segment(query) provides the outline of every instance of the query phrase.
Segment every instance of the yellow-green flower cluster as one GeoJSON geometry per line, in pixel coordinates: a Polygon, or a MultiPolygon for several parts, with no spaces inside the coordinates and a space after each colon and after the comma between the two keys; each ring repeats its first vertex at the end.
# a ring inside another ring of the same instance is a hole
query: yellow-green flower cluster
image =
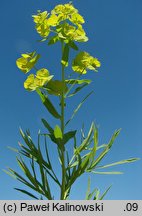
{"type": "Polygon", "coordinates": [[[33,15],[33,19],[36,25],[35,27],[40,36],[44,38],[47,38],[51,31],[52,31],[61,39],[67,40],[65,41],[68,42],[71,40],[77,41],[80,42],[86,42],[88,39],[84,30],[82,27],[83,22],[84,24],[84,20],[83,18],[78,12],[78,11],[72,4],[68,3],[69,4],[60,5],[62,4],[55,6],[55,8],[51,11],[50,15],[47,11],[41,12],[42,11],[38,11],[37,15],[33,15]],[[69,24],[68,22],[69,20],[69,24]]]}
{"type": "Polygon", "coordinates": [[[86,34],[83,29],[81,25],[78,26],[78,28],[67,23],[63,24],[61,24],[61,25],[57,27],[58,36],[63,39],[67,42],[74,40],[75,41],[80,42],[84,42],[88,41],[88,37],[87,39],[86,34]]]}
{"type": "Polygon", "coordinates": [[[50,31],[50,27],[53,26],[53,27],[57,25],[58,23],[58,17],[55,15],[54,14],[52,15],[47,19],[47,17],[50,15],[46,12],[48,11],[41,12],[39,10],[37,15],[34,15],[32,16],[34,21],[36,24],[36,29],[38,33],[39,33],[41,37],[47,37],[49,35],[50,31]]]}
{"type": "Polygon", "coordinates": [[[19,69],[25,73],[29,72],[35,65],[38,60],[40,57],[40,55],[38,54],[35,53],[37,52],[33,52],[24,54],[20,55],[23,57],[17,59],[16,64],[19,69]]]}
{"type": "Polygon", "coordinates": [[[39,70],[38,70],[36,74],[37,75],[31,74],[30,74],[24,83],[25,90],[26,88],[29,91],[33,91],[37,89],[37,88],[41,88],[42,87],[54,77],[52,76],[50,76],[49,71],[47,69],[43,68],[39,70]]]}
{"type": "MultiPolygon", "coordinates": [[[[38,70],[36,74],[37,75],[31,74],[30,74],[24,83],[24,88],[28,90],[29,91],[33,91],[44,86],[45,84],[51,80],[53,76],[50,76],[49,71],[47,69],[43,68],[39,70],[38,70]]],[[[16,63],[18,68],[22,71],[22,72],[27,73],[34,67],[37,61],[40,57],[40,55],[35,52],[31,52],[31,53],[22,54],[22,57],[17,59],[16,63]]]]}
{"type": "Polygon", "coordinates": [[[56,14],[58,17],[59,22],[62,21],[67,20],[67,19],[74,24],[79,25],[84,23],[84,21],[83,17],[79,14],[77,9],[75,8],[74,7],[72,4],[68,3],[68,4],[61,5],[61,4],[56,6],[51,12],[51,14],[56,14]]]}
{"type": "Polygon", "coordinates": [[[72,63],[72,67],[73,71],[74,71],[81,74],[86,74],[87,72],[87,70],[92,70],[97,71],[97,68],[101,66],[101,65],[100,61],[96,58],[95,58],[88,53],[86,52],[80,52],[73,61],[72,63]]]}

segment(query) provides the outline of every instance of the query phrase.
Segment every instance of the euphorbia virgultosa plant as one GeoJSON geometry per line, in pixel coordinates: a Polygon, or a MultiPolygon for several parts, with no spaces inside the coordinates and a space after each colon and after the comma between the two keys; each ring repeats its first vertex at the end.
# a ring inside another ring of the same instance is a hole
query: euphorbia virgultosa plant
{"type": "MultiPolygon", "coordinates": [[[[25,174],[26,178],[22,176],[9,167],[9,174],[10,174],[25,185],[37,193],[37,195],[28,190],[25,190],[17,188],[16,189],[36,199],[42,199],[46,198],[50,200],[54,199],[54,197],[49,182],[54,181],[59,188],[61,200],[69,199],[71,189],[77,179],[85,173],[102,174],[120,174],[120,172],[100,172],[99,170],[119,164],[129,163],[138,159],[134,158],[129,159],[102,166],[98,165],[107,154],[111,148],[116,138],[119,134],[121,130],[116,130],[107,144],[99,145],[98,140],[98,129],[94,123],[91,124],[89,131],[85,137],[84,128],[81,129],[81,142],[77,141],[77,131],[75,130],[67,132],[67,126],[85,101],[92,93],[92,91],[86,95],[74,111],[70,118],[66,121],[65,117],[66,105],[66,99],[74,96],[91,83],[91,80],[87,79],[81,79],[84,74],[89,70],[97,71],[101,64],[99,60],[85,51],[79,51],[78,44],[89,41],[82,26],[84,22],[84,18],[79,13],[72,3],[62,5],[58,5],[50,12],[52,13],[38,11],[37,14],[32,16],[34,21],[36,30],[42,39],[41,42],[48,42],[48,45],[52,45],[58,42],[61,44],[61,51],[62,55],[61,62],[61,80],[57,80],[54,75],[49,73],[48,69],[44,68],[37,69],[36,64],[40,57],[35,51],[30,53],[22,54],[22,57],[17,59],[16,63],[18,68],[25,74],[29,73],[32,69],[36,70],[36,74],[30,74],[24,83],[25,89],[29,91],[35,91],[39,96],[43,104],[47,110],[59,123],[54,126],[49,123],[50,119],[46,120],[42,118],[42,122],[45,127],[45,133],[39,132],[37,144],[34,143],[28,129],[25,133],[20,129],[21,135],[24,141],[24,144],[19,143],[21,149],[17,152],[21,155],[17,159],[18,164],[25,174]],[[48,142],[51,142],[55,144],[57,148],[58,157],[53,159],[55,163],[59,160],[61,167],[61,180],[57,175],[51,162],[48,147],[48,142]],[[72,61],[72,70],[76,78],[71,78],[71,76],[66,69],[69,67],[69,53],[71,49],[78,53],[72,61]],[[59,107],[55,107],[51,100],[51,96],[59,99],[59,107]],[[73,154],[67,149],[68,141],[72,144],[73,154]],[[44,137],[45,151],[43,149],[43,142],[41,147],[41,137],[44,137]],[[22,156],[23,156],[29,159],[30,163],[27,165],[22,156]]],[[[110,187],[100,196],[98,188],[91,192],[90,191],[90,177],[88,183],[88,188],[85,199],[103,199],[110,187]]]]}

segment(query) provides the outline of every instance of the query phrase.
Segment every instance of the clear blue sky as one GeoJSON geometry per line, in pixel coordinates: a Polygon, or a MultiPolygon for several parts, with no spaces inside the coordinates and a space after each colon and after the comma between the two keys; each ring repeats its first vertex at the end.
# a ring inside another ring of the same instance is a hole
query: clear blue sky
{"type": "MultiPolygon", "coordinates": [[[[103,164],[131,157],[142,157],[142,30],[141,26],[142,18],[142,0],[131,0],[106,0],[73,0],[75,6],[84,17],[86,21],[84,27],[89,38],[88,42],[84,44],[80,44],[80,48],[99,58],[102,64],[98,74],[90,71],[87,77],[92,79],[93,82],[90,87],[95,90],[95,95],[91,97],[80,111],[72,123],[70,127],[79,129],[84,121],[85,122],[87,130],[93,119],[99,124],[100,142],[107,142],[115,129],[122,128],[121,132],[109,155],[104,159],[103,164]]],[[[29,199],[29,197],[23,195],[13,189],[15,187],[23,187],[20,183],[11,178],[2,171],[8,166],[18,171],[19,169],[16,163],[15,153],[10,151],[6,146],[18,147],[18,142],[21,138],[19,132],[19,125],[24,129],[29,128],[34,138],[39,129],[43,129],[40,119],[44,117],[51,121],[50,116],[42,106],[38,97],[35,93],[26,92],[23,87],[23,83],[25,79],[25,75],[16,68],[15,62],[21,53],[37,50],[43,57],[40,61],[40,65],[47,68],[59,78],[60,66],[58,62],[60,57],[59,46],[49,47],[44,43],[40,44],[35,41],[40,38],[35,30],[31,15],[36,13],[37,9],[50,11],[56,4],[69,2],[64,0],[38,0],[10,1],[6,0],[1,2],[1,10],[0,17],[1,23],[0,46],[0,72],[1,76],[0,95],[0,194],[0,199],[29,199]]],[[[105,199],[142,199],[142,160],[135,163],[114,167],[114,171],[124,171],[124,175],[113,175],[109,176],[101,175],[92,176],[92,187],[98,187],[103,192],[110,184],[114,185],[105,199]]],[[[72,192],[71,199],[84,199],[87,180],[87,175],[77,182],[72,192]]],[[[72,111],[73,107],[80,101],[82,96],[78,95],[71,103],[68,110],[68,113],[72,111]]],[[[50,155],[54,155],[53,150],[50,155]]]]}

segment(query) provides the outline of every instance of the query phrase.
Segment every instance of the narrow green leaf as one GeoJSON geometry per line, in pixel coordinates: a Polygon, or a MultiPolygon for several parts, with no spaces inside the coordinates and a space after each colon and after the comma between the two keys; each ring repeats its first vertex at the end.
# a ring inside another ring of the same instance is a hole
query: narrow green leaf
{"type": "Polygon", "coordinates": [[[90,157],[91,165],[93,164],[97,149],[98,143],[98,130],[96,126],[95,125],[94,132],[94,138],[93,136],[94,145],[90,153],[90,157]]]}
{"type": "Polygon", "coordinates": [[[90,80],[80,80],[78,79],[80,76],[78,78],[74,79],[65,80],[66,83],[71,84],[71,85],[65,95],[65,99],[66,98],[73,87],[77,84],[80,84],[78,85],[83,84],[88,84],[92,81],[90,80]]]}
{"type": "Polygon", "coordinates": [[[107,144],[103,144],[99,146],[98,145],[97,150],[98,150],[102,148],[106,148],[107,146],[107,144]]]}
{"type": "MultiPolygon", "coordinates": [[[[39,153],[38,150],[32,140],[30,136],[31,135],[26,135],[26,133],[24,133],[21,129],[20,132],[25,142],[29,148],[29,149],[24,146],[25,145],[20,144],[20,146],[22,149],[20,152],[20,153],[29,158],[33,158],[38,164],[39,157],[39,153]]],[[[44,165],[48,168],[50,169],[50,168],[49,164],[45,161],[43,160],[44,165]]]]}
{"type": "MultiPolygon", "coordinates": [[[[71,162],[73,162],[75,157],[77,156],[74,154],[69,164],[70,169],[71,168],[74,167],[78,165],[78,161],[76,161],[73,163],[71,162]]],[[[81,157],[82,160],[89,156],[90,158],[90,152],[86,154],[81,157]]]]}
{"type": "Polygon", "coordinates": [[[94,128],[94,123],[92,123],[90,129],[86,138],[81,144],[80,146],[75,149],[75,154],[78,153],[79,153],[87,147],[90,139],[92,135],[94,128]]]}
{"type": "Polygon", "coordinates": [[[21,181],[21,182],[29,187],[34,190],[40,192],[38,188],[37,188],[31,184],[29,182],[16,172],[10,168],[9,167],[9,171],[14,175],[17,180],[21,181]]]}
{"type": "Polygon", "coordinates": [[[80,167],[82,162],[82,160],[80,154],[77,154],[76,159],[78,162],[78,166],[76,169],[76,165],[73,169],[72,174],[70,178],[66,189],[69,190],[67,189],[71,188],[72,185],[76,180],[82,173],[82,171],[80,167]]]}
{"type": "Polygon", "coordinates": [[[80,154],[78,153],[77,152],[76,159],[78,161],[78,165],[76,173],[77,174],[81,171],[80,168],[80,167],[82,163],[82,159],[80,154]]]}
{"type": "Polygon", "coordinates": [[[97,150],[98,144],[98,129],[95,125],[94,132],[94,144],[97,150]]]}
{"type": "Polygon", "coordinates": [[[49,155],[47,146],[46,137],[45,135],[44,137],[44,142],[45,140],[44,144],[45,142],[45,150],[46,156],[50,169],[52,169],[52,167],[49,155]]]}
{"type": "MultiPolygon", "coordinates": [[[[98,189],[96,188],[89,194],[88,199],[89,200],[91,200],[94,194],[98,192],[98,189]]],[[[93,199],[94,199],[94,198],[93,197],[93,199]]]]}
{"type": "Polygon", "coordinates": [[[114,143],[115,140],[120,133],[121,131],[121,129],[119,129],[115,131],[110,140],[108,146],[108,148],[111,148],[114,143]]]}
{"type": "Polygon", "coordinates": [[[108,172],[101,172],[95,171],[91,171],[92,173],[97,174],[110,175],[111,175],[123,174],[123,172],[114,172],[116,171],[108,172]]]}
{"type": "Polygon", "coordinates": [[[47,121],[46,120],[42,118],[41,120],[42,122],[49,132],[49,133],[53,134],[54,132],[54,131],[47,121]]]}
{"type": "Polygon", "coordinates": [[[104,157],[109,151],[114,143],[115,139],[116,139],[120,132],[120,128],[119,130],[115,131],[110,140],[107,146],[106,147],[98,157],[92,164],[88,170],[89,171],[90,171],[96,167],[97,165],[104,157]]]}
{"type": "Polygon", "coordinates": [[[42,161],[42,155],[40,147],[40,139],[38,142],[38,159],[39,157],[38,163],[41,177],[43,188],[44,192],[46,189],[45,180],[44,175],[44,171],[42,161]]]}
{"type": "Polygon", "coordinates": [[[51,193],[50,187],[48,181],[46,171],[44,173],[44,180],[46,188],[46,190],[44,190],[44,193],[46,197],[50,200],[52,200],[53,199],[51,193]]]}
{"type": "Polygon", "coordinates": [[[29,154],[34,155],[37,153],[37,149],[34,143],[33,142],[31,137],[30,136],[29,132],[27,130],[25,134],[20,128],[20,133],[22,137],[25,142],[25,143],[29,148],[29,150],[21,144],[20,143],[20,147],[26,150],[29,154]]]}
{"type": "Polygon", "coordinates": [[[59,157],[58,158],[61,165],[62,165],[61,159],[62,157],[61,149],[59,148],[57,148],[58,153],[59,157]]]}
{"type": "Polygon", "coordinates": [[[20,127],[20,133],[23,139],[27,145],[31,150],[32,146],[32,145],[27,136],[22,130],[20,127]]]}
{"type": "Polygon", "coordinates": [[[66,122],[65,126],[67,126],[69,123],[74,117],[79,110],[86,100],[93,92],[94,91],[91,92],[85,96],[85,97],[77,107],[74,111],[70,119],[66,122]]]}
{"type": "Polygon", "coordinates": [[[63,135],[61,129],[57,124],[54,129],[54,135],[56,139],[62,139],[63,137],[63,135]]]}
{"type": "Polygon", "coordinates": [[[39,184],[38,186],[39,182],[35,180],[30,171],[22,159],[20,161],[17,157],[17,161],[19,165],[27,177],[33,185],[37,188],[39,188],[39,184]]]}
{"type": "Polygon", "coordinates": [[[47,38],[44,38],[40,40],[37,40],[37,42],[43,42],[47,40],[47,38]]]}
{"type": "Polygon", "coordinates": [[[82,172],[83,173],[87,167],[89,163],[90,159],[89,157],[86,157],[82,162],[80,167],[82,172]]]}
{"type": "Polygon", "coordinates": [[[66,133],[65,132],[63,139],[63,143],[66,144],[70,139],[74,138],[75,135],[77,131],[70,131],[66,133]]]}
{"type": "Polygon", "coordinates": [[[9,146],[6,148],[8,148],[13,151],[17,153],[19,152],[19,150],[15,148],[9,146]]]}
{"type": "Polygon", "coordinates": [[[33,158],[36,162],[37,158],[37,149],[36,152],[33,148],[33,150],[29,149],[22,145],[21,148],[22,148],[19,152],[23,155],[29,158],[33,158]]]}
{"type": "Polygon", "coordinates": [[[36,90],[38,94],[39,95],[42,102],[51,115],[58,119],[62,117],[58,114],[58,113],[53,105],[47,96],[46,96],[38,89],[36,90]]]}
{"type": "Polygon", "coordinates": [[[14,189],[23,193],[37,200],[39,200],[36,196],[29,192],[25,190],[17,188],[14,188],[14,189]]]}
{"type": "Polygon", "coordinates": [[[89,200],[90,189],[91,181],[90,176],[88,179],[88,183],[86,195],[85,200],[89,200]]]}
{"type": "Polygon", "coordinates": [[[85,138],[84,127],[84,123],[82,124],[81,133],[81,144],[83,141],[86,137],[85,138]]]}
{"type": "Polygon", "coordinates": [[[76,136],[74,136],[74,149],[78,148],[77,147],[77,143],[76,136]]]}
{"type": "Polygon", "coordinates": [[[63,54],[61,62],[66,68],[68,65],[69,51],[69,46],[70,45],[66,44],[63,51],[63,54]]]}
{"type": "Polygon", "coordinates": [[[97,168],[95,169],[100,169],[109,167],[118,165],[123,164],[135,162],[136,161],[140,159],[138,158],[129,158],[131,159],[127,159],[116,162],[102,166],[95,167],[97,168]]]}
{"type": "Polygon", "coordinates": [[[89,84],[93,81],[92,80],[84,79],[80,80],[76,79],[68,79],[70,80],[66,80],[64,81],[68,84],[80,84],[78,85],[82,84],[86,84],[84,83],[89,84]]]}
{"type": "MultiPolygon", "coordinates": [[[[19,153],[24,156],[28,158],[32,158],[32,155],[31,155],[26,151],[22,149],[22,151],[21,149],[19,153]]],[[[36,159],[34,158],[33,156],[34,160],[36,159]]]]}
{"type": "MultiPolygon", "coordinates": [[[[106,148],[107,146],[107,144],[103,144],[97,147],[97,151],[102,148],[106,148]]],[[[92,148],[87,148],[84,150],[92,150],[92,148]]]]}
{"type": "Polygon", "coordinates": [[[33,173],[35,180],[37,180],[35,169],[35,165],[33,157],[31,162],[30,160],[30,163],[33,173]]]}
{"type": "Polygon", "coordinates": [[[94,200],[99,200],[100,190],[96,188],[95,190],[96,194],[93,199],[94,200]]]}
{"type": "Polygon", "coordinates": [[[84,84],[76,88],[73,92],[74,93],[69,94],[68,97],[72,97],[73,96],[79,92],[85,87],[89,84],[84,84]]]}
{"type": "Polygon", "coordinates": [[[49,176],[60,186],[60,183],[56,175],[53,170],[52,165],[50,160],[47,146],[46,137],[47,136],[43,136],[45,137],[45,151],[47,159],[47,163],[45,160],[42,161],[45,169],[49,176]],[[53,174],[52,176],[51,172],[48,170],[51,170],[53,174]],[[49,164],[49,168],[47,165],[45,164],[49,164]]]}
{"type": "Polygon", "coordinates": [[[3,169],[3,171],[11,177],[15,179],[16,179],[16,176],[13,174],[14,173],[3,169]]]}
{"type": "Polygon", "coordinates": [[[99,199],[99,200],[103,200],[103,199],[108,192],[112,186],[113,185],[110,185],[101,196],[99,199]]]}
{"type": "Polygon", "coordinates": [[[78,165],[78,161],[75,161],[75,162],[71,164],[70,162],[69,166],[71,168],[72,168],[78,165]]]}
{"type": "Polygon", "coordinates": [[[97,166],[97,165],[104,157],[109,151],[109,149],[107,146],[103,151],[98,157],[91,165],[88,169],[89,172],[97,166]]]}
{"type": "Polygon", "coordinates": [[[40,146],[40,134],[38,134],[38,153],[39,157],[38,164],[40,169],[40,173],[42,182],[41,189],[42,187],[42,194],[44,194],[48,199],[52,199],[49,185],[46,174],[46,170],[45,172],[43,164],[44,162],[40,146]]]}
{"type": "MultiPolygon", "coordinates": [[[[68,151],[66,151],[67,163],[68,167],[69,166],[69,162],[70,163],[68,151]]],[[[69,179],[71,176],[71,172],[70,168],[67,170],[68,172],[69,179]]],[[[68,178],[67,177],[67,179],[68,179],[68,178]]]]}
{"type": "MultiPolygon", "coordinates": [[[[90,152],[83,156],[82,156],[81,160],[82,158],[82,164],[81,162],[80,168],[82,171],[83,173],[89,165],[90,168],[89,162],[90,164],[90,161],[92,161],[91,164],[92,164],[94,157],[96,153],[96,149],[97,147],[95,142],[94,145],[94,146],[90,152]]],[[[86,148],[86,144],[88,146],[90,144],[90,140],[92,133],[93,130],[94,132],[94,124],[92,124],[87,137],[77,149],[76,148],[75,155],[77,151],[77,153],[79,153],[86,148]]],[[[72,165],[74,165],[73,163],[72,165]]]]}

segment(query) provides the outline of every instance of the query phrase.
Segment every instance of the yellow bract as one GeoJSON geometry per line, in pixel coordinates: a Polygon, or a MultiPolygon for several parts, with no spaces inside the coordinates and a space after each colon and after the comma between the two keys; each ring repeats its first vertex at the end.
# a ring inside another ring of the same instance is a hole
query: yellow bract
{"type": "Polygon", "coordinates": [[[70,25],[67,23],[59,25],[57,29],[58,33],[58,35],[59,37],[69,41],[72,40],[79,42],[86,42],[88,39],[84,30],[83,29],[81,25],[80,24],[77,28],[74,26],[70,25]]]}
{"type": "Polygon", "coordinates": [[[74,33],[73,36],[73,40],[74,40],[78,42],[84,42],[88,41],[88,37],[87,37],[85,32],[81,25],[80,24],[74,33]]]}
{"type": "Polygon", "coordinates": [[[73,61],[72,66],[72,68],[75,72],[83,74],[87,73],[87,70],[92,70],[97,71],[97,68],[101,66],[101,64],[97,58],[92,57],[89,53],[85,52],[80,52],[73,61]]]}
{"type": "Polygon", "coordinates": [[[76,24],[76,25],[84,23],[84,21],[83,17],[79,14],[77,9],[75,8],[74,7],[72,4],[65,4],[63,5],[57,5],[51,12],[51,14],[55,14],[58,15],[58,20],[61,21],[68,19],[69,20],[74,24],[76,24]]]}
{"type": "Polygon", "coordinates": [[[71,4],[67,4],[61,5],[62,4],[55,6],[55,8],[50,12],[53,14],[62,15],[67,17],[73,14],[73,13],[77,13],[79,11],[71,4]]]}
{"type": "Polygon", "coordinates": [[[28,90],[29,91],[33,91],[37,89],[37,88],[41,88],[42,87],[54,77],[52,76],[50,76],[49,71],[47,69],[43,68],[43,69],[38,70],[36,74],[36,77],[34,74],[30,74],[24,83],[24,88],[28,90]]]}
{"type": "Polygon", "coordinates": [[[25,73],[29,72],[34,66],[40,57],[40,55],[38,54],[35,53],[37,52],[33,52],[24,54],[20,55],[23,57],[17,59],[16,64],[19,69],[25,73]]]}
{"type": "Polygon", "coordinates": [[[47,37],[48,36],[50,32],[50,28],[46,19],[45,21],[44,19],[43,23],[42,23],[38,25],[35,26],[37,27],[35,27],[37,31],[41,37],[47,37]]]}
{"type": "Polygon", "coordinates": [[[75,13],[71,15],[70,21],[77,25],[82,24],[85,22],[83,17],[79,14],[77,13],[75,13]]]}
{"type": "Polygon", "coordinates": [[[30,74],[24,83],[24,88],[30,91],[32,91],[36,89],[36,86],[34,74],[30,74]]]}
{"type": "Polygon", "coordinates": [[[33,15],[32,18],[33,16],[34,21],[36,24],[40,24],[44,22],[43,21],[47,18],[48,14],[47,11],[41,12],[39,11],[41,10],[39,10],[37,15],[33,15]]]}
{"type": "Polygon", "coordinates": [[[50,31],[50,26],[56,26],[58,23],[58,18],[55,14],[51,15],[48,19],[47,17],[50,15],[46,12],[48,11],[41,12],[39,10],[37,15],[34,15],[32,16],[34,21],[36,24],[35,29],[36,27],[37,32],[39,33],[41,37],[47,37],[49,35],[50,31]]]}
{"type": "Polygon", "coordinates": [[[58,16],[57,16],[54,14],[52,14],[47,20],[48,25],[51,26],[57,26],[59,22],[58,20],[58,16]]]}
{"type": "Polygon", "coordinates": [[[48,26],[47,19],[48,15],[47,11],[41,12],[39,10],[37,15],[34,15],[32,16],[34,21],[36,24],[35,29],[36,27],[37,32],[39,33],[41,37],[47,37],[49,35],[50,31],[49,24],[48,26]]]}

